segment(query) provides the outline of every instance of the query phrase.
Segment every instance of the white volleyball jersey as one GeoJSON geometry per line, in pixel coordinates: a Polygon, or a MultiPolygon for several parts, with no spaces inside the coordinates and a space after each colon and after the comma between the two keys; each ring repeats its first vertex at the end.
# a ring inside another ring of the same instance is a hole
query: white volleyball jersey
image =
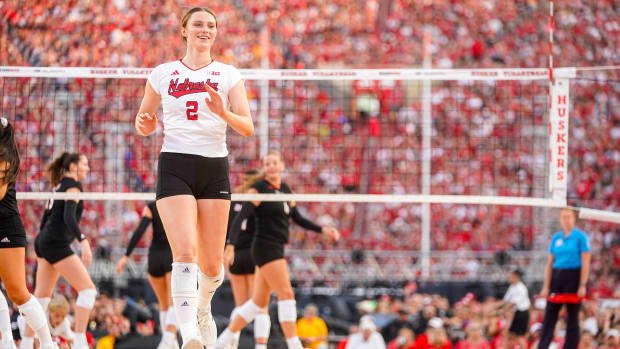
{"type": "Polygon", "coordinates": [[[161,151],[168,152],[194,154],[209,157],[223,157],[228,155],[226,144],[226,135],[227,123],[219,116],[210,111],[205,101],[209,96],[205,86],[211,86],[221,97],[226,108],[228,107],[228,93],[241,79],[241,75],[235,67],[215,61],[202,68],[194,70],[186,66],[181,60],[177,60],[159,65],[151,72],[148,81],[153,89],[160,95],[163,112],[164,139],[161,151]]]}

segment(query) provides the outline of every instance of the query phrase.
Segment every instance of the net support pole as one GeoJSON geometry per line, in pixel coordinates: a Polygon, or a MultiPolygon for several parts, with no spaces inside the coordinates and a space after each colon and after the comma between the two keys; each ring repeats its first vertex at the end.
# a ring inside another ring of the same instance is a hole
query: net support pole
{"type": "MultiPolygon", "coordinates": [[[[269,103],[269,80],[260,80],[260,102],[258,119],[259,131],[258,129],[259,137],[259,152],[260,158],[263,158],[267,153],[269,149],[269,103]]],[[[261,69],[269,69],[269,30],[265,25],[261,32],[261,45],[263,50],[262,54],[261,63],[261,69]]]]}
{"type": "MultiPolygon", "coordinates": [[[[431,142],[432,128],[431,105],[431,80],[424,80],[423,83],[422,99],[423,103],[422,128],[422,195],[430,195],[431,177],[431,142]]],[[[422,209],[421,226],[422,278],[427,280],[430,276],[430,251],[431,247],[430,234],[431,222],[430,203],[422,203],[422,209]]],[[[424,33],[424,69],[430,69],[432,65],[431,56],[431,38],[430,21],[426,21],[424,33]]],[[[426,0],[424,5],[430,6],[432,0],[426,0]]],[[[426,10],[427,14],[431,8],[427,8],[426,10]]]]}

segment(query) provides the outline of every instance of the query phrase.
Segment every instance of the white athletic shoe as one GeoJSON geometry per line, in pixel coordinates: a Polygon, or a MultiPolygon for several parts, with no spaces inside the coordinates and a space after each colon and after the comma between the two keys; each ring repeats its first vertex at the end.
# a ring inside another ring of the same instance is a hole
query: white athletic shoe
{"type": "Polygon", "coordinates": [[[193,337],[188,341],[183,343],[182,349],[204,349],[200,337],[193,337]]]}
{"type": "Polygon", "coordinates": [[[212,346],[216,343],[217,337],[217,328],[210,309],[206,309],[198,308],[197,319],[198,317],[198,325],[200,332],[202,342],[206,347],[212,346]]]}

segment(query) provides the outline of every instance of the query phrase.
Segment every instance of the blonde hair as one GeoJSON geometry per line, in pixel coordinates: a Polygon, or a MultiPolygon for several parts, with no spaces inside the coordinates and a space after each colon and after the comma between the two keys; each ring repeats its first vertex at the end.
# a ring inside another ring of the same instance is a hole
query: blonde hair
{"type": "Polygon", "coordinates": [[[60,310],[64,310],[68,312],[70,311],[70,305],[66,298],[64,296],[60,295],[56,295],[50,302],[47,311],[52,312],[60,310]]]}
{"type": "Polygon", "coordinates": [[[281,160],[279,161],[283,161],[283,158],[281,152],[276,150],[269,150],[265,156],[261,159],[261,161],[265,161],[266,158],[270,156],[276,156],[281,160]]]}
{"type": "MultiPolygon", "coordinates": [[[[187,11],[182,18],[181,25],[184,28],[186,28],[188,22],[191,17],[194,13],[201,12],[206,12],[210,14],[214,17],[216,26],[217,29],[217,18],[213,10],[210,9],[206,7],[194,7],[187,11]]],[[[183,41],[187,44],[187,38],[183,36],[182,37],[183,41]]]]}

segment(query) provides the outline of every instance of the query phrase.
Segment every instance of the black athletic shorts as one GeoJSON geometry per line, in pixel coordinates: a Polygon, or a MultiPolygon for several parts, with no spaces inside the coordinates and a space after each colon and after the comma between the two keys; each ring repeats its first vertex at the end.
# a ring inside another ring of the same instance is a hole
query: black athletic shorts
{"type": "Polygon", "coordinates": [[[171,249],[158,249],[150,248],[148,255],[148,264],[147,273],[153,277],[163,277],[167,273],[172,271],[172,264],[173,260],[172,253],[171,249]]]}
{"type": "Polygon", "coordinates": [[[252,257],[256,265],[260,267],[272,261],[279,259],[284,259],[284,244],[282,243],[258,238],[254,238],[252,245],[252,257]]]}
{"type": "Polygon", "coordinates": [[[516,311],[514,314],[509,330],[509,332],[518,336],[523,336],[527,333],[529,321],[529,313],[528,309],[523,311],[516,311]]]}
{"type": "Polygon", "coordinates": [[[34,246],[37,257],[42,258],[49,262],[50,264],[54,264],[58,262],[63,259],[75,254],[74,252],[68,244],[51,244],[43,242],[41,238],[41,234],[36,236],[34,246]]]}
{"type": "Polygon", "coordinates": [[[552,274],[550,284],[550,293],[577,293],[579,286],[580,282],[580,278],[581,268],[573,268],[569,269],[552,269],[552,274]]]}
{"type": "Polygon", "coordinates": [[[228,157],[212,158],[192,154],[161,152],[159,156],[158,167],[158,174],[156,194],[156,199],[158,200],[166,197],[178,195],[191,195],[198,199],[221,199],[230,200],[231,196],[231,190],[230,186],[228,157]]]}
{"type": "Polygon", "coordinates": [[[17,215],[13,216],[7,217],[0,219],[0,248],[11,248],[26,247],[26,233],[22,222],[20,216],[17,215]]]}
{"type": "Polygon", "coordinates": [[[252,256],[252,252],[251,248],[244,248],[246,249],[235,250],[234,261],[230,268],[230,274],[241,275],[254,274],[255,269],[255,265],[252,256]]]}

